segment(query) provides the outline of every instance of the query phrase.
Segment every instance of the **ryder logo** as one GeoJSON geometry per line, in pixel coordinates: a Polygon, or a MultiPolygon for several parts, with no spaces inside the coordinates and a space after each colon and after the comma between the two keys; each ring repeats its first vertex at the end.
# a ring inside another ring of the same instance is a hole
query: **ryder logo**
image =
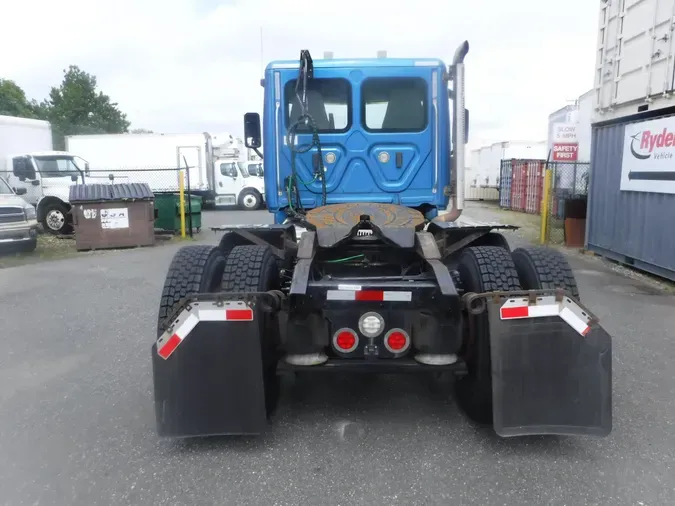
{"type": "Polygon", "coordinates": [[[664,127],[663,131],[657,134],[647,130],[637,133],[631,137],[630,151],[635,158],[641,160],[646,160],[653,157],[653,159],[668,159],[674,157],[671,150],[661,151],[661,148],[671,148],[675,147],[675,133],[669,132],[664,127]],[[636,149],[636,143],[639,144],[638,151],[636,149]]]}

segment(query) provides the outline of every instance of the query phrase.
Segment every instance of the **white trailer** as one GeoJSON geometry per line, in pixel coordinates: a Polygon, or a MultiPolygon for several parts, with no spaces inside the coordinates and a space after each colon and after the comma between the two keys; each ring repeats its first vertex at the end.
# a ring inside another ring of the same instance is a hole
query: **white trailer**
{"type": "Polygon", "coordinates": [[[179,169],[187,166],[185,184],[189,175],[190,191],[203,197],[206,205],[227,206],[238,205],[246,209],[258,209],[263,202],[264,188],[262,178],[253,178],[245,171],[239,169],[238,164],[241,154],[233,137],[226,133],[212,135],[208,133],[164,134],[151,133],[147,134],[112,134],[67,136],[66,141],[67,150],[77,153],[89,162],[91,180],[110,180],[111,175],[117,182],[147,182],[155,193],[177,192],[179,188],[179,169]]]}
{"type": "Polygon", "coordinates": [[[605,0],[599,3],[600,8],[594,86],[594,107],[593,122],[602,122],[637,114],[672,107],[675,103],[675,12],[675,0],[605,0]]]}
{"type": "Polygon", "coordinates": [[[546,159],[546,141],[504,141],[491,144],[472,151],[470,159],[471,169],[471,176],[464,179],[470,187],[483,188],[498,188],[500,184],[501,170],[501,160],[518,159],[546,159]]]}

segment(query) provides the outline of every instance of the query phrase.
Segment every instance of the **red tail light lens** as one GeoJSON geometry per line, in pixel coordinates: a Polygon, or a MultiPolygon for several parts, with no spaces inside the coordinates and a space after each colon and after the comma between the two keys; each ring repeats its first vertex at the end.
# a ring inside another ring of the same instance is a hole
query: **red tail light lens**
{"type": "Polygon", "coordinates": [[[409,348],[410,344],[410,339],[408,335],[404,330],[400,329],[391,329],[385,336],[384,340],[384,344],[388,351],[395,354],[399,354],[405,351],[409,348]]]}
{"type": "Polygon", "coordinates": [[[354,330],[348,329],[340,329],[334,334],[333,339],[333,344],[336,349],[340,352],[345,353],[349,353],[353,351],[357,348],[358,344],[358,336],[354,330]]]}

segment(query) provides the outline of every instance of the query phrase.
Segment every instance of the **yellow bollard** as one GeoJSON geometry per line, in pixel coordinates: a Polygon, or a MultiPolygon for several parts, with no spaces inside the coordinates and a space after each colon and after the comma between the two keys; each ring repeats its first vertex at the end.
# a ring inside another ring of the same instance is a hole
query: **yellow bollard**
{"type": "Polygon", "coordinates": [[[549,212],[550,192],[552,177],[552,170],[547,168],[545,171],[544,179],[544,183],[542,191],[541,210],[540,239],[540,244],[544,245],[547,241],[547,229],[549,212]]]}
{"type": "Polygon", "coordinates": [[[186,238],[185,210],[185,206],[184,183],[184,174],[183,170],[179,170],[179,197],[180,215],[181,233],[181,237],[186,238]]]}

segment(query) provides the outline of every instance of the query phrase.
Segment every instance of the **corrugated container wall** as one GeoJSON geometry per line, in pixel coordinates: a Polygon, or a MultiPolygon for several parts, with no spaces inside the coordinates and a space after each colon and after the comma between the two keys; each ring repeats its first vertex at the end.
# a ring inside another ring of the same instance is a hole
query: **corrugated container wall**
{"type": "Polygon", "coordinates": [[[592,139],[592,165],[588,203],[586,247],[609,258],[670,279],[675,280],[675,235],[672,230],[675,217],[675,182],[672,164],[675,154],[675,115],[656,119],[650,118],[651,125],[643,121],[593,127],[592,139]],[[660,134],[665,128],[669,133],[652,148],[633,145],[632,137],[642,132],[653,131],[660,134]]]}
{"type": "Polygon", "coordinates": [[[600,8],[597,41],[596,68],[594,83],[595,91],[594,103],[597,107],[593,123],[620,118],[648,110],[656,110],[673,105],[673,90],[675,86],[675,44],[674,40],[675,0],[605,0],[598,3],[600,8]]]}

